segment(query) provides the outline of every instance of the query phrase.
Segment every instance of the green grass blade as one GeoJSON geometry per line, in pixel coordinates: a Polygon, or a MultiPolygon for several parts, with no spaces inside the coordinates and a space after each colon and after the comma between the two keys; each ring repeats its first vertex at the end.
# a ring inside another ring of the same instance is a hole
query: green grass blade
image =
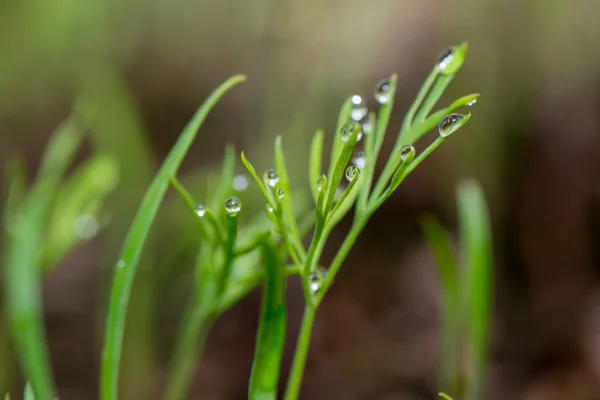
{"type": "Polygon", "coordinates": [[[178,328],[169,364],[169,374],[164,396],[164,400],[179,400],[185,398],[194,374],[197,365],[200,358],[214,318],[211,308],[216,294],[216,280],[214,276],[213,255],[213,248],[208,245],[202,245],[198,254],[196,262],[196,285],[187,305],[181,322],[178,328]]]}
{"type": "Polygon", "coordinates": [[[242,150],[241,157],[242,161],[248,171],[255,181],[259,187],[268,204],[274,209],[277,207],[272,196],[262,180],[257,173],[255,169],[251,163],[247,159],[244,152],[242,150]]]}
{"type": "Polygon", "coordinates": [[[76,246],[88,239],[84,227],[78,233],[72,228],[77,225],[79,218],[87,216],[96,220],[96,228],[90,227],[91,231],[87,234],[91,236],[95,234],[93,230],[100,229],[105,221],[102,221],[101,214],[105,200],[117,186],[119,173],[116,161],[112,156],[101,154],[93,157],[82,165],[63,183],[54,200],[47,228],[47,237],[43,247],[43,265],[46,271],[54,266],[69,252],[76,246]]]}
{"type": "Polygon", "coordinates": [[[332,177],[334,170],[336,166],[336,162],[344,146],[344,142],[340,140],[340,133],[342,126],[350,120],[352,108],[351,98],[348,98],[343,104],[340,110],[337,123],[336,129],[333,135],[333,140],[330,155],[328,172],[327,175],[330,182],[332,181],[332,177]]]}
{"type": "Polygon", "coordinates": [[[223,161],[221,174],[219,178],[219,183],[213,195],[210,203],[211,207],[219,218],[221,220],[225,219],[226,214],[223,203],[232,189],[232,182],[235,174],[236,162],[236,156],[235,147],[232,145],[227,145],[225,151],[225,156],[223,161]]]}
{"type": "Polygon", "coordinates": [[[448,389],[455,388],[453,379],[460,371],[459,357],[461,345],[460,341],[459,320],[460,316],[458,312],[459,300],[459,272],[448,233],[441,224],[438,219],[431,215],[427,215],[420,221],[426,238],[436,258],[442,293],[442,334],[440,364],[440,387],[448,389]]]}
{"type": "Polygon", "coordinates": [[[453,59],[443,72],[439,74],[438,78],[433,86],[429,95],[425,100],[415,119],[418,122],[425,120],[446,89],[453,79],[455,75],[461,67],[464,61],[468,47],[467,42],[453,48],[453,59]]]}
{"type": "Polygon", "coordinates": [[[4,222],[6,226],[9,223],[13,217],[17,215],[19,209],[22,205],[26,194],[26,190],[27,180],[24,159],[20,156],[15,155],[9,158],[5,166],[5,180],[4,197],[5,201],[4,214],[4,222]]]}
{"type": "Polygon", "coordinates": [[[289,177],[286,165],[284,153],[282,147],[282,141],[281,136],[277,136],[275,143],[275,158],[276,170],[280,178],[279,187],[284,190],[284,196],[281,200],[284,221],[288,227],[291,239],[296,245],[296,247],[301,247],[301,243],[302,239],[300,235],[294,215],[289,177]]]}
{"type": "Polygon", "coordinates": [[[25,387],[23,400],[35,400],[36,398],[33,390],[30,383],[28,382],[25,387]]]}
{"type": "Polygon", "coordinates": [[[261,314],[250,381],[248,399],[253,400],[276,400],[277,392],[281,363],[285,341],[286,320],[285,299],[285,280],[282,264],[274,251],[269,245],[264,245],[263,251],[266,273],[264,282],[261,314]]]}
{"type": "Polygon", "coordinates": [[[4,399],[5,400],[11,400],[10,394],[8,393],[6,393],[4,399]]]}
{"type": "Polygon", "coordinates": [[[121,350],[127,307],[141,252],[147,238],[150,228],[168,188],[170,178],[176,174],[178,168],[196,136],[198,130],[210,111],[222,96],[235,85],[245,80],[244,76],[233,76],[215,90],[198,110],[185,128],[152,182],[144,197],[132,224],[122,249],[120,258],[115,271],[107,318],[101,367],[100,398],[104,400],[116,400],[118,393],[118,380],[121,350]]]}
{"type": "Polygon", "coordinates": [[[393,74],[390,79],[389,88],[389,99],[387,103],[381,105],[375,125],[375,130],[370,135],[374,136],[372,148],[368,145],[366,149],[367,161],[365,168],[364,187],[359,196],[357,207],[359,215],[363,213],[367,207],[368,198],[372,184],[377,160],[382,147],[394,104],[397,85],[397,75],[393,74]]]}
{"type": "Polygon", "coordinates": [[[452,398],[444,393],[440,393],[438,394],[442,399],[447,400],[453,400],[452,398]]]}
{"type": "Polygon", "coordinates": [[[465,261],[465,286],[463,290],[465,294],[463,306],[468,318],[468,369],[471,373],[467,387],[468,399],[474,400],[483,398],[487,371],[486,367],[489,350],[489,337],[490,333],[492,288],[491,284],[493,263],[492,258],[492,243],[490,222],[487,207],[481,187],[473,181],[462,182],[458,189],[458,205],[461,233],[461,240],[464,247],[465,261]]]}
{"type": "Polygon", "coordinates": [[[319,195],[319,191],[317,188],[317,183],[322,174],[322,156],[323,148],[324,134],[323,130],[318,130],[314,136],[311,145],[309,165],[309,184],[311,191],[315,204],[317,204],[319,195]]]}
{"type": "Polygon", "coordinates": [[[357,169],[357,174],[353,180],[349,184],[340,198],[333,208],[327,220],[327,225],[335,226],[347,213],[353,206],[361,189],[364,184],[362,172],[357,169]]]}
{"type": "Polygon", "coordinates": [[[56,131],[47,147],[39,174],[33,187],[25,199],[23,206],[11,229],[11,235],[7,238],[6,271],[6,305],[13,339],[24,374],[29,378],[39,397],[45,399],[53,398],[54,390],[43,324],[40,288],[41,274],[41,249],[43,242],[43,234],[51,203],[57,192],[62,177],[75,155],[83,136],[73,120],[69,120],[56,131]]]}
{"type": "Polygon", "coordinates": [[[360,131],[360,124],[356,123],[356,128],[344,144],[338,136],[335,140],[336,140],[343,144],[341,151],[335,161],[333,172],[329,175],[328,184],[328,192],[324,210],[324,215],[327,215],[331,209],[337,189],[343,177],[346,167],[352,156],[355,147],[358,141],[358,135],[360,131]]]}

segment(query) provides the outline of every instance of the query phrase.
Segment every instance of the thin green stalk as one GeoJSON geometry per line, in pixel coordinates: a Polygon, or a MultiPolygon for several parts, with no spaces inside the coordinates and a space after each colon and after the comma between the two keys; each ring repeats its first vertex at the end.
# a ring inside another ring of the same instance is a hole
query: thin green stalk
{"type": "Polygon", "coordinates": [[[213,317],[202,307],[193,302],[190,307],[190,314],[184,320],[181,325],[181,330],[176,339],[175,343],[176,347],[171,362],[169,383],[166,390],[165,397],[166,400],[183,400],[194,374],[198,360],[199,360],[213,323],[213,317]]]}
{"type": "Polygon", "coordinates": [[[317,308],[310,305],[306,305],[304,311],[303,318],[296,346],[294,358],[291,371],[289,376],[284,400],[295,400],[298,398],[306,363],[312,332],[312,327],[314,323],[317,308]]]}

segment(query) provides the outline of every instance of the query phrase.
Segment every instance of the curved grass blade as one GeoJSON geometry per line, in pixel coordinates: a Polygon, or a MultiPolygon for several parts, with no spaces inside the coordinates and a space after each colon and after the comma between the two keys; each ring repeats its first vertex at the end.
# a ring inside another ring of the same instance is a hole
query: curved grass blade
{"type": "Polygon", "coordinates": [[[436,259],[442,292],[442,331],[440,371],[440,387],[447,388],[455,388],[452,376],[460,373],[459,352],[461,347],[459,325],[459,282],[457,266],[448,234],[437,218],[432,215],[427,215],[420,221],[423,231],[436,259]]]}
{"type": "Polygon", "coordinates": [[[258,332],[254,359],[250,381],[248,399],[253,400],[275,400],[277,396],[277,390],[280,372],[281,362],[285,340],[286,319],[285,300],[285,279],[282,265],[274,250],[266,243],[263,247],[263,253],[266,272],[263,290],[263,296],[260,323],[258,332]]]}
{"type": "Polygon", "coordinates": [[[453,400],[452,398],[444,393],[438,393],[438,394],[442,399],[447,400],[453,400]]]}
{"type": "Polygon", "coordinates": [[[40,398],[49,399],[54,397],[54,389],[43,324],[40,288],[41,272],[41,257],[42,237],[52,202],[59,188],[61,179],[79,146],[83,136],[73,120],[69,120],[59,128],[52,138],[44,155],[44,159],[34,186],[26,197],[22,209],[11,228],[11,233],[7,239],[6,288],[7,311],[10,322],[12,336],[24,374],[30,379],[33,387],[40,398]]]}
{"type": "Polygon", "coordinates": [[[212,93],[194,115],[175,144],[147,191],[132,224],[122,249],[120,258],[115,271],[108,312],[101,366],[100,399],[105,400],[113,400],[117,398],[119,368],[126,313],[132,286],[140,256],[151,226],[160,205],[168,188],[170,178],[176,174],[178,168],[196,136],[198,130],[210,111],[222,96],[235,85],[245,80],[245,76],[239,75],[227,80],[212,93]]]}
{"type": "Polygon", "coordinates": [[[461,242],[464,247],[465,261],[465,286],[463,291],[465,295],[462,305],[467,313],[468,363],[470,373],[466,398],[473,400],[482,398],[487,372],[486,364],[488,356],[491,313],[492,243],[489,215],[482,190],[478,184],[472,181],[462,182],[458,189],[458,205],[461,233],[461,242]]]}
{"type": "Polygon", "coordinates": [[[241,157],[242,161],[248,171],[255,181],[256,182],[268,203],[273,209],[277,207],[274,201],[272,196],[257,173],[255,169],[251,163],[247,159],[244,152],[242,150],[241,157]]]}

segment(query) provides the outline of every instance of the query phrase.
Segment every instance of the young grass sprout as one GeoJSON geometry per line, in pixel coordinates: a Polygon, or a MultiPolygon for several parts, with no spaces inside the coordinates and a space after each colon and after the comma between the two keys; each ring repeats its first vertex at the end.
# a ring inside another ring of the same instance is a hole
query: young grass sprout
{"type": "MultiPolygon", "coordinates": [[[[311,141],[308,174],[311,183],[306,192],[313,205],[308,206],[303,193],[290,183],[281,137],[276,137],[273,168],[258,173],[242,151],[241,161],[264,196],[266,213],[245,218],[241,192],[248,186],[247,178],[236,174],[236,157],[233,147],[227,147],[218,185],[210,198],[198,202],[177,178],[177,171],[207,115],[225,93],[244,80],[245,76],[234,76],[217,88],[198,110],[184,130],[148,188],[128,233],[115,266],[106,322],[100,374],[100,400],[118,399],[118,378],[127,308],[140,257],[151,227],[167,190],[171,187],[177,192],[197,225],[199,243],[192,294],[179,327],[171,359],[165,394],[167,400],[185,399],[211,325],[218,316],[262,283],[262,305],[254,359],[249,385],[249,399],[276,399],[286,330],[285,279],[290,275],[300,276],[305,301],[304,312],[284,399],[295,400],[299,395],[314,321],[318,310],[357,239],[371,217],[420,163],[440,145],[469,121],[471,114],[455,114],[456,110],[474,105],[478,94],[465,96],[437,111],[431,112],[465,60],[467,45],[462,44],[445,51],[435,65],[406,115],[381,174],[375,177],[375,167],[380,156],[395,100],[397,77],[393,75],[377,84],[373,95],[380,109],[370,111],[361,95],[350,96],[341,107],[335,131],[331,136],[329,165],[323,166],[324,130],[318,130],[311,141]],[[332,262],[324,268],[320,263],[322,253],[334,228],[354,208],[352,224],[332,262]],[[419,151],[417,141],[437,127],[439,135],[432,143],[419,151]],[[304,240],[311,229],[313,234],[307,247],[304,240]]],[[[57,181],[66,166],[59,163],[42,187],[36,187],[23,203],[22,239],[9,242],[7,301],[13,335],[25,374],[31,381],[31,390],[42,400],[54,398],[54,392],[43,334],[39,295],[39,258],[27,250],[42,245],[41,228],[48,215],[47,194],[58,190],[57,181]]],[[[479,339],[479,348],[484,348],[485,329],[481,322],[470,332],[479,339]]],[[[63,163],[69,162],[70,144],[60,156],[63,163]]],[[[66,251],[67,246],[48,258],[55,260],[66,251]]],[[[483,278],[475,273],[470,279],[476,281],[483,278]]],[[[483,318],[482,309],[471,310],[483,318]]],[[[468,229],[466,240],[473,240],[468,229]]]]}

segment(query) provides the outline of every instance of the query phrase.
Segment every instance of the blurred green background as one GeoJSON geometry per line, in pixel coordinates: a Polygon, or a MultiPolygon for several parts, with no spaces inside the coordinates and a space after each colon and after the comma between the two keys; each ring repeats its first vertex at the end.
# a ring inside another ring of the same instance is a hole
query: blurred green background
{"type": "MultiPolygon", "coordinates": [[[[24,155],[31,181],[52,130],[76,108],[86,117],[90,133],[80,161],[95,152],[116,157],[120,182],[104,208],[108,222],[97,236],[68,255],[44,281],[46,327],[60,399],[96,399],[98,365],[111,266],[147,184],[192,113],[212,89],[233,73],[247,73],[249,81],[224,98],[209,118],[180,173],[199,200],[206,195],[206,173],[220,162],[225,142],[232,142],[265,169],[271,166],[272,137],[282,134],[296,184],[307,189],[306,152],[313,132],[321,126],[331,137],[341,102],[351,94],[361,94],[375,107],[372,91],[377,81],[395,72],[399,77],[398,97],[388,139],[390,149],[404,112],[443,48],[468,40],[468,60],[441,103],[473,91],[483,94],[467,128],[444,144],[411,177],[372,220],[345,265],[318,318],[301,396],[306,399],[431,399],[435,395],[439,293],[433,257],[416,222],[425,211],[435,212],[452,230],[456,225],[454,188],[466,175],[482,181],[492,213],[496,260],[492,364],[488,399],[597,399],[600,395],[600,64],[599,2],[579,0],[404,0],[279,2],[275,1],[59,0],[0,0],[0,168],[16,153],[24,155]]],[[[170,195],[152,232],[130,304],[121,381],[124,399],[155,399],[162,389],[174,333],[185,300],[198,238],[181,201],[170,195]]],[[[221,318],[212,333],[190,399],[245,399],[257,323],[259,298],[256,292],[221,318]]],[[[289,284],[290,344],[298,327],[303,302],[298,281],[289,284]]],[[[8,362],[0,364],[0,392],[23,385],[17,370],[8,362]]],[[[331,259],[348,224],[341,224],[324,258],[331,259]]],[[[287,347],[283,374],[287,372],[293,346],[287,347]]],[[[258,194],[253,187],[241,196],[249,202],[258,194]]],[[[0,347],[0,360],[10,360],[9,349],[0,347]]]]}

